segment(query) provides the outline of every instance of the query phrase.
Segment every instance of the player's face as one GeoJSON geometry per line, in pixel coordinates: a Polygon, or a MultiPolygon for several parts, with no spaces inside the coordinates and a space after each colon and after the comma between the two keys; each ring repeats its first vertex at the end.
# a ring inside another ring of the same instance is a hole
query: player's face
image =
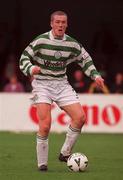
{"type": "Polygon", "coordinates": [[[54,37],[62,38],[63,37],[67,27],[67,17],[64,15],[55,15],[52,20],[51,23],[52,30],[54,37]]]}

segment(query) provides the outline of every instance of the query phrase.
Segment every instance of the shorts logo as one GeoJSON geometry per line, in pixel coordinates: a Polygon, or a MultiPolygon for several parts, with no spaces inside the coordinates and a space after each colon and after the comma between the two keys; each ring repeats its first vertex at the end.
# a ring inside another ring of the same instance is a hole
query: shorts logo
{"type": "Polygon", "coordinates": [[[60,59],[62,56],[62,55],[60,51],[56,51],[54,54],[54,55],[56,59],[60,59]]]}
{"type": "Polygon", "coordinates": [[[36,94],[30,99],[34,102],[37,100],[38,100],[38,95],[36,94]]]}

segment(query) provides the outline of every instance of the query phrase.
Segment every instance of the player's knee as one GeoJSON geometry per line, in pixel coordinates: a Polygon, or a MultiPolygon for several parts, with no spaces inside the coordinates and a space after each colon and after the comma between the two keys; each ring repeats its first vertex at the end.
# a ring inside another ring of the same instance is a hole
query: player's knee
{"type": "Polygon", "coordinates": [[[42,124],[42,125],[39,129],[40,132],[43,132],[43,134],[47,134],[48,135],[49,134],[50,126],[46,124],[42,124]]]}
{"type": "Polygon", "coordinates": [[[76,120],[75,124],[76,122],[76,127],[80,128],[80,130],[85,123],[86,119],[86,117],[84,113],[82,114],[80,114],[76,120]]]}
{"type": "Polygon", "coordinates": [[[86,116],[84,112],[81,117],[81,124],[84,125],[86,121],[86,116]]]}

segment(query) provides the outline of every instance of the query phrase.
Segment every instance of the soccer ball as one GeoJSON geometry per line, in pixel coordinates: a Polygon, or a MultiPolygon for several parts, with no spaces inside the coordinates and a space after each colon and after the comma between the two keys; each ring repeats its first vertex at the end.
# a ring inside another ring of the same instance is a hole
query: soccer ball
{"type": "Polygon", "coordinates": [[[78,152],[76,153],[71,154],[67,161],[67,165],[71,171],[77,172],[81,172],[86,170],[88,165],[88,158],[83,154],[78,152]]]}

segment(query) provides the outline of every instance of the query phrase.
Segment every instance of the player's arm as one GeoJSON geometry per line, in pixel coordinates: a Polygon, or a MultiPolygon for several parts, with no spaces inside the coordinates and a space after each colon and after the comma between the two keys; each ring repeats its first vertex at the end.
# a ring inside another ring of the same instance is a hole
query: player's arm
{"type": "Polygon", "coordinates": [[[21,71],[27,76],[29,75],[32,76],[36,74],[39,74],[41,71],[40,67],[32,64],[34,56],[35,55],[34,48],[33,48],[35,44],[33,43],[31,43],[23,52],[20,59],[19,66],[21,71]]]}
{"type": "Polygon", "coordinates": [[[96,69],[96,67],[95,67],[92,59],[86,50],[82,47],[81,47],[79,56],[77,57],[78,59],[79,64],[82,68],[84,73],[96,82],[97,86],[103,90],[104,86],[104,80],[96,69]]]}

